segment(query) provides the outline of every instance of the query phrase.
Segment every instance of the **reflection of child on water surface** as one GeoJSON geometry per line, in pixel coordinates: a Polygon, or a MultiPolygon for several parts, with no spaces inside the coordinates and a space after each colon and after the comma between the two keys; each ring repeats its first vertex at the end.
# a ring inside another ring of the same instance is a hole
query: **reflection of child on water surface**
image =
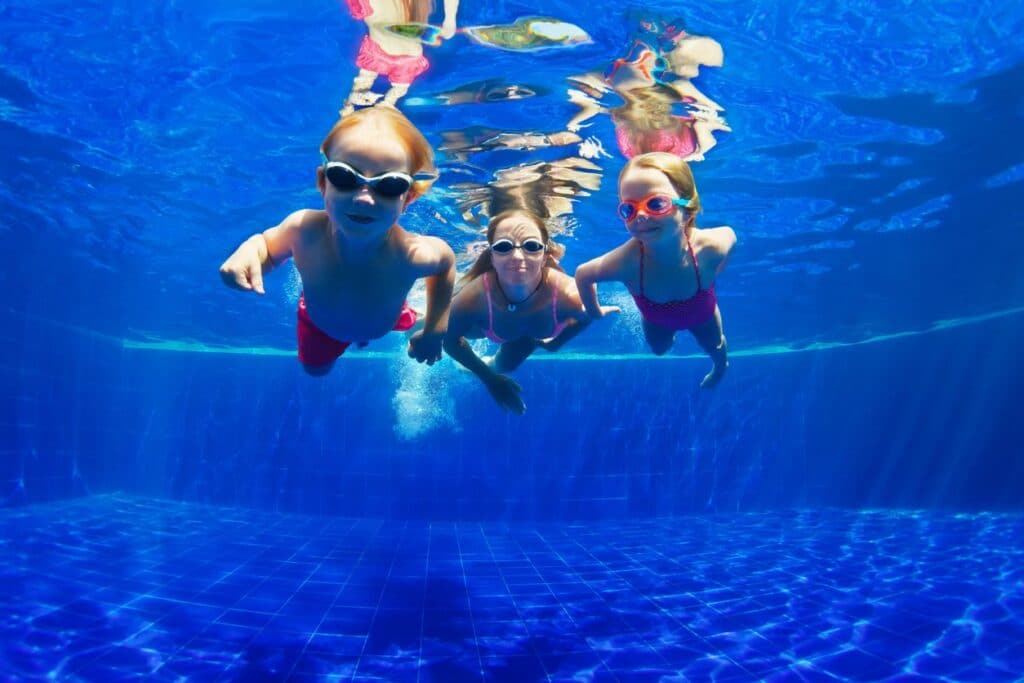
{"type": "Polygon", "coordinates": [[[609,114],[615,126],[616,141],[623,155],[630,158],[642,153],[656,151],[671,153],[686,160],[700,160],[716,143],[713,132],[730,130],[718,113],[722,108],[697,89],[689,79],[697,75],[699,66],[720,66],[722,62],[721,46],[711,38],[681,34],[673,39],[671,51],[664,53],[642,41],[636,41],[627,57],[615,60],[603,75],[592,72],[570,78],[576,87],[569,90],[570,100],[581,108],[567,125],[568,130],[577,131],[591,118],[599,113],[609,114]],[[599,101],[607,93],[614,93],[623,103],[610,108],[599,101]],[[673,112],[674,108],[683,110],[682,114],[673,112]]]}
{"type": "MultiPolygon", "coordinates": [[[[360,45],[355,64],[360,68],[340,115],[345,116],[353,111],[356,106],[372,106],[381,96],[370,89],[379,75],[387,76],[390,86],[380,103],[387,106],[394,106],[407,93],[412,82],[430,66],[423,52],[423,43],[418,38],[402,36],[388,30],[389,26],[414,23],[423,24],[427,22],[434,7],[433,0],[346,0],[352,16],[365,22],[369,32],[360,45]]],[[[446,39],[455,34],[458,0],[444,0],[444,15],[440,36],[446,39]]]]}
{"type": "Polygon", "coordinates": [[[409,355],[420,362],[433,363],[440,359],[455,275],[455,257],[450,247],[443,240],[406,231],[397,222],[410,203],[429,189],[435,175],[432,150],[420,131],[395,108],[371,108],[357,112],[335,124],[322,144],[323,165],[317,170],[317,185],[324,202],[324,210],[296,210],[277,226],[256,234],[242,243],[220,268],[221,277],[229,287],[263,294],[263,275],[291,256],[302,280],[303,292],[298,305],[298,357],[311,375],[325,375],[350,344],[378,338],[392,330],[407,331],[415,327],[419,315],[404,302],[416,280],[426,278],[427,308],[421,329],[409,336],[409,355]]]}
{"type": "Polygon", "coordinates": [[[442,140],[437,149],[449,158],[458,161],[466,161],[472,153],[508,150],[531,151],[545,148],[566,146],[583,142],[579,135],[565,131],[543,133],[526,131],[522,132],[508,132],[475,126],[460,130],[442,131],[442,140]]]}
{"type": "Polygon", "coordinates": [[[457,207],[466,223],[479,226],[481,215],[493,216],[510,209],[522,209],[535,214],[543,219],[552,219],[573,214],[576,197],[587,196],[600,188],[601,168],[590,161],[579,157],[568,158],[523,164],[495,171],[493,180],[486,184],[470,182],[454,184],[450,188],[458,194],[457,207]]]}

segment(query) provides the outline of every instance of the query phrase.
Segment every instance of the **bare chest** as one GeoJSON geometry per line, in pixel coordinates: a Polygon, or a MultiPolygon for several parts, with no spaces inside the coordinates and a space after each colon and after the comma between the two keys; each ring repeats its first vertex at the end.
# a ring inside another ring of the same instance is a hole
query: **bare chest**
{"type": "Polygon", "coordinates": [[[343,341],[362,341],[381,337],[391,330],[399,316],[415,278],[410,275],[407,264],[395,258],[379,259],[366,263],[347,263],[335,258],[327,258],[316,254],[296,255],[295,262],[301,276],[307,312],[315,325],[334,338],[343,341]]]}

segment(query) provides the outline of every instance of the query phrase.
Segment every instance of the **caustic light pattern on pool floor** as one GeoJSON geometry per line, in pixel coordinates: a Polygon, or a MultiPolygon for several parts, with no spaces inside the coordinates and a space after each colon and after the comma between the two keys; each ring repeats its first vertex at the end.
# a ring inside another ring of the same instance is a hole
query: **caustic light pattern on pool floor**
{"type": "Polygon", "coordinates": [[[767,680],[1016,680],[1024,667],[1024,516],[831,510],[706,516],[616,523],[518,525],[379,521],[276,515],[114,495],[0,511],[0,679],[145,680],[616,681],[767,680]]]}

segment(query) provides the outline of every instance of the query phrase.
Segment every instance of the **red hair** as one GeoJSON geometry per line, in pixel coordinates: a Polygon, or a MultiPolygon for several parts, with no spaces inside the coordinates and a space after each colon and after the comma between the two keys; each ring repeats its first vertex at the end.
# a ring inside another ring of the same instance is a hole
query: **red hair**
{"type": "MultiPolygon", "coordinates": [[[[327,155],[342,134],[361,126],[367,126],[391,133],[401,142],[409,157],[409,174],[426,173],[436,174],[433,149],[420,130],[406,117],[396,109],[382,106],[361,109],[339,120],[330,130],[320,146],[321,153],[327,155]]],[[[425,194],[433,183],[434,179],[414,181],[411,195],[411,199],[425,194]]],[[[318,183],[324,182],[322,167],[318,172],[318,183]]]]}

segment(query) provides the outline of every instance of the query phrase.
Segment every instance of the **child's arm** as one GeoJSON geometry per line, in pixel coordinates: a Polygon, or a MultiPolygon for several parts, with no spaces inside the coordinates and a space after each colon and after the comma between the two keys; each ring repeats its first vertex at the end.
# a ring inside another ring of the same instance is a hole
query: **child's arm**
{"type": "MultiPolygon", "coordinates": [[[[589,326],[593,319],[589,315],[585,309],[575,283],[569,279],[567,284],[559,293],[559,308],[564,310],[559,310],[559,317],[567,322],[565,328],[555,337],[549,340],[538,342],[539,346],[550,352],[555,352],[578,335],[589,326]]],[[[619,306],[599,306],[601,317],[613,313],[619,312],[619,306]]]]}
{"type": "Polygon", "coordinates": [[[442,240],[432,237],[419,236],[412,254],[412,260],[415,268],[425,279],[427,298],[423,329],[413,334],[409,340],[408,355],[419,362],[426,362],[429,366],[441,358],[442,342],[448,326],[449,312],[455,280],[455,256],[449,245],[442,240]]]}
{"type": "Polygon", "coordinates": [[[459,0],[444,0],[444,17],[442,27],[441,38],[448,40],[456,33],[457,15],[459,0]]]}
{"type": "Polygon", "coordinates": [[[603,307],[599,304],[596,286],[598,282],[621,280],[620,274],[622,254],[628,243],[609,253],[580,265],[575,272],[575,279],[580,298],[587,313],[592,318],[601,318],[615,307],[603,307]]]}
{"type": "Polygon", "coordinates": [[[444,350],[456,361],[479,378],[499,406],[516,413],[524,414],[526,407],[520,396],[521,388],[513,379],[494,370],[477,356],[470,346],[464,336],[472,325],[472,316],[468,314],[466,301],[468,297],[460,293],[452,304],[452,310],[448,329],[444,339],[444,350]]]}
{"type": "Polygon", "coordinates": [[[728,226],[720,227],[708,230],[717,263],[715,263],[715,274],[721,273],[725,267],[731,252],[737,241],[736,235],[732,228],[728,226]]]}
{"type": "Polygon", "coordinates": [[[568,92],[570,102],[576,104],[580,109],[570,120],[566,125],[567,131],[574,133],[578,132],[585,122],[605,110],[596,102],[584,93],[576,89],[570,88],[568,92]]]}
{"type": "Polygon", "coordinates": [[[290,215],[277,226],[253,235],[242,243],[220,267],[220,275],[227,286],[246,291],[254,291],[259,294],[264,294],[263,275],[292,255],[293,240],[301,226],[304,210],[290,215]]]}

